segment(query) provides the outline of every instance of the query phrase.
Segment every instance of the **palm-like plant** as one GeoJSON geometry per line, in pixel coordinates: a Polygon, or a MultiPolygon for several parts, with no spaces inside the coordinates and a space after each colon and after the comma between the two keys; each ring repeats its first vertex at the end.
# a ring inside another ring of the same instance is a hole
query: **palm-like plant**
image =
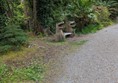
{"type": "Polygon", "coordinates": [[[71,12],[72,10],[72,14],[76,15],[74,16],[79,16],[83,14],[89,13],[91,9],[92,5],[92,1],[90,0],[75,0],[70,4],[69,4],[68,8],[69,8],[71,12]]]}
{"type": "Polygon", "coordinates": [[[108,8],[109,12],[111,13],[110,17],[113,19],[116,18],[117,14],[118,16],[118,1],[116,0],[97,0],[95,3],[95,5],[99,6],[103,6],[108,8]]]}
{"type": "Polygon", "coordinates": [[[96,0],[95,4],[98,5],[104,6],[107,7],[116,7],[114,6],[118,5],[117,1],[111,0],[96,0]]]}
{"type": "Polygon", "coordinates": [[[73,1],[72,2],[72,3],[68,5],[68,11],[69,9],[71,11],[71,15],[74,17],[77,24],[78,29],[76,30],[81,31],[83,27],[84,27],[90,23],[91,18],[89,18],[89,14],[91,14],[93,10],[92,9],[93,4],[93,0],[75,0],[73,1]]]}

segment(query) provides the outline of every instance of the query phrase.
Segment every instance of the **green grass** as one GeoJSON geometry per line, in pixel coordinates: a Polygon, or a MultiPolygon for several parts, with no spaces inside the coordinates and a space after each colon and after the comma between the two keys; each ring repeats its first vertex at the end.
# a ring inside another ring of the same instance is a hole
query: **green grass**
{"type": "Polygon", "coordinates": [[[82,45],[88,41],[86,40],[81,40],[83,41],[75,42],[71,42],[70,44],[75,46],[79,46],[82,45]]]}
{"type": "Polygon", "coordinates": [[[22,82],[20,83],[25,82],[23,83],[28,82],[32,83],[33,81],[33,83],[36,82],[41,82],[41,81],[43,78],[44,68],[40,65],[34,65],[27,67],[23,68],[19,68],[9,67],[7,65],[3,64],[4,65],[0,65],[0,83],[17,83],[22,82]]]}

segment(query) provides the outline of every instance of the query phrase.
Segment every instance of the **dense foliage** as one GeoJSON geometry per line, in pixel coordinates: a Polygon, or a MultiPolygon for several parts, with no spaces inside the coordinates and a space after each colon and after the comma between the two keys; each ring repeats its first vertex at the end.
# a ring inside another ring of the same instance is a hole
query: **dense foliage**
{"type": "Polygon", "coordinates": [[[88,30],[88,33],[92,29],[94,29],[90,27],[93,27],[95,24],[95,28],[99,29],[102,27],[112,24],[112,20],[116,18],[118,14],[118,1],[116,0],[9,0],[11,1],[5,0],[1,0],[0,3],[0,52],[9,50],[10,49],[14,48],[19,47],[25,43],[27,39],[26,40],[26,35],[23,30],[28,30],[32,31],[36,34],[43,33],[45,28],[49,28],[50,26],[51,31],[55,32],[55,24],[58,22],[64,21],[65,22],[69,20],[73,20],[76,22],[76,26],[75,28],[77,33],[79,33],[83,31],[85,29],[85,31],[88,30]],[[87,27],[89,28],[86,29],[86,26],[87,27]]]}
{"type": "Polygon", "coordinates": [[[1,1],[0,7],[2,11],[0,13],[0,53],[2,53],[12,50],[18,50],[21,46],[22,45],[26,43],[27,37],[23,30],[21,29],[23,25],[23,20],[24,22],[23,17],[24,19],[23,14],[21,10],[22,7],[20,6],[22,5],[17,2],[13,3],[12,1],[13,5],[12,3],[13,6],[10,5],[12,4],[8,4],[4,2],[6,1],[1,1]],[[13,11],[11,13],[11,10],[13,7],[13,11]],[[7,8],[8,6],[9,8],[7,8]],[[11,9],[9,9],[10,7],[11,9]]]}
{"type": "Polygon", "coordinates": [[[21,30],[19,25],[9,24],[11,25],[8,25],[1,29],[0,34],[1,32],[0,37],[0,53],[5,52],[7,52],[9,50],[18,50],[19,49],[21,45],[25,44],[26,40],[27,40],[27,36],[26,35],[23,31],[22,28],[21,30]]]}
{"type": "Polygon", "coordinates": [[[82,29],[90,24],[97,23],[99,25],[107,26],[108,25],[112,23],[111,21],[111,17],[112,19],[116,18],[118,12],[117,11],[117,5],[118,5],[116,1],[112,0],[56,0],[54,1],[50,0],[46,1],[48,0],[42,0],[38,1],[38,0],[36,1],[41,4],[41,5],[37,7],[38,15],[40,21],[41,19],[41,22],[44,26],[48,27],[52,27],[54,31],[55,25],[55,23],[61,21],[65,20],[66,19],[71,20],[75,20],[77,24],[77,28],[76,29],[77,31],[81,31],[82,29]]]}

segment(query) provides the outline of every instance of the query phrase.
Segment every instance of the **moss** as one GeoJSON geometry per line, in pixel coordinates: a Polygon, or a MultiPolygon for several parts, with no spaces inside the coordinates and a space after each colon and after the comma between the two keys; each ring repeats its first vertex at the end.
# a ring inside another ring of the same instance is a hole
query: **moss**
{"type": "Polygon", "coordinates": [[[25,56],[30,52],[31,53],[36,51],[36,48],[26,48],[22,47],[22,50],[18,51],[13,51],[9,52],[6,54],[1,55],[0,58],[0,62],[4,62],[8,60],[12,60],[18,58],[20,59],[21,58],[25,56]]]}

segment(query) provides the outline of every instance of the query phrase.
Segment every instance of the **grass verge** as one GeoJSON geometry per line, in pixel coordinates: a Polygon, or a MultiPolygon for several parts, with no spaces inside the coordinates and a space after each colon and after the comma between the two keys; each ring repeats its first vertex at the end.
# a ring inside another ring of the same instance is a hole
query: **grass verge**
{"type": "Polygon", "coordinates": [[[39,82],[37,83],[41,82],[41,81],[43,78],[44,68],[40,65],[32,65],[28,67],[24,68],[20,68],[8,67],[7,65],[3,64],[1,65],[0,66],[0,83],[34,83],[39,82]]]}

